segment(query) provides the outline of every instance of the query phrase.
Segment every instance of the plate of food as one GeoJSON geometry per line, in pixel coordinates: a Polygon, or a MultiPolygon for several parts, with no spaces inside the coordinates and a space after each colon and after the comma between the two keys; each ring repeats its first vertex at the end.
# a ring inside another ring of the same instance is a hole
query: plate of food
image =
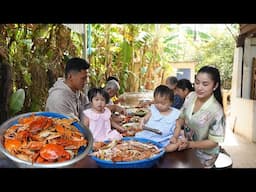
{"type": "Polygon", "coordinates": [[[148,139],[140,138],[126,137],[121,140],[117,140],[102,142],[102,145],[98,145],[98,148],[94,148],[92,153],[89,154],[93,160],[95,160],[98,165],[103,168],[149,168],[155,165],[159,159],[159,158],[163,156],[165,152],[164,151],[161,144],[148,139]]]}
{"type": "Polygon", "coordinates": [[[15,163],[19,168],[56,168],[69,167],[84,158],[88,154],[92,147],[93,142],[93,138],[90,130],[75,120],[65,115],[51,112],[33,112],[29,113],[21,114],[10,119],[3,123],[0,127],[0,150],[4,155],[15,163]]]}
{"type": "Polygon", "coordinates": [[[144,108],[139,108],[135,111],[134,115],[141,117],[143,117],[148,113],[148,109],[144,108]]]}
{"type": "Polygon", "coordinates": [[[140,128],[139,127],[139,123],[126,123],[122,125],[123,128],[124,126],[125,130],[122,134],[124,137],[135,136],[135,134],[138,132],[143,130],[140,128]]]}

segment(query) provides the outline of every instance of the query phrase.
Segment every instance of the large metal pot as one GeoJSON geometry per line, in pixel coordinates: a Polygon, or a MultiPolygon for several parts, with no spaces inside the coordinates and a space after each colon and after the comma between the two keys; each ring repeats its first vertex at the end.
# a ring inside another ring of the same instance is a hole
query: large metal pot
{"type": "Polygon", "coordinates": [[[86,147],[84,147],[80,148],[77,156],[70,160],[62,162],[54,163],[40,164],[42,163],[33,163],[19,159],[11,154],[4,148],[3,143],[4,139],[3,136],[6,130],[13,125],[17,123],[20,118],[32,115],[33,114],[41,116],[53,117],[58,118],[69,118],[69,117],[62,114],[55,113],[49,112],[33,112],[35,113],[30,112],[32,113],[27,113],[16,116],[10,119],[3,123],[0,127],[0,153],[4,154],[5,156],[14,162],[17,167],[22,168],[57,168],[72,167],[72,165],[79,161],[87,156],[87,154],[91,151],[93,144],[93,138],[92,134],[88,128],[83,126],[81,123],[77,122],[76,121],[73,125],[78,128],[80,132],[82,132],[84,136],[88,141],[88,143],[86,147]]]}

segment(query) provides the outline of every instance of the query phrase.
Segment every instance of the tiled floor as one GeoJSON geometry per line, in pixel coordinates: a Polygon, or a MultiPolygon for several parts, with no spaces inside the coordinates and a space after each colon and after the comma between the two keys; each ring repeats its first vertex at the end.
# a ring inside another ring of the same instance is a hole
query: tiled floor
{"type": "Polygon", "coordinates": [[[224,149],[230,154],[233,162],[233,168],[256,168],[256,143],[249,142],[249,141],[242,137],[232,132],[229,119],[227,121],[227,126],[225,139],[224,143],[221,144],[224,149]]]}

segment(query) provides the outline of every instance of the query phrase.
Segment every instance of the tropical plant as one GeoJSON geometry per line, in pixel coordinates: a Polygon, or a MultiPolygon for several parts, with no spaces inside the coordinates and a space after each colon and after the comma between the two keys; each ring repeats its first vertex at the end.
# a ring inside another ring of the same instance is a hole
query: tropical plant
{"type": "Polygon", "coordinates": [[[1,34],[0,32],[1,53],[1,57],[5,58],[5,62],[12,68],[10,79],[12,81],[11,86],[11,91],[9,95],[18,88],[23,88],[26,96],[22,110],[23,112],[32,111],[39,111],[44,110],[45,102],[48,94],[48,90],[52,84],[56,79],[64,75],[65,56],[81,56],[82,50],[80,47],[79,40],[74,43],[72,42],[78,39],[71,31],[70,29],[60,24],[2,24],[0,27],[1,34]]]}
{"type": "Polygon", "coordinates": [[[228,89],[232,88],[231,87],[232,74],[233,66],[233,60],[234,50],[236,42],[233,36],[228,33],[230,32],[224,31],[221,34],[217,31],[208,32],[211,34],[211,35],[213,39],[211,41],[198,45],[197,46],[197,53],[196,53],[194,58],[198,63],[198,65],[196,65],[196,71],[200,68],[205,65],[212,65],[218,68],[219,69],[223,88],[228,89]]]}
{"type": "Polygon", "coordinates": [[[10,115],[12,116],[16,114],[17,112],[21,111],[24,105],[25,97],[25,93],[24,89],[18,89],[18,90],[14,92],[11,96],[9,105],[10,111],[10,115]]]}

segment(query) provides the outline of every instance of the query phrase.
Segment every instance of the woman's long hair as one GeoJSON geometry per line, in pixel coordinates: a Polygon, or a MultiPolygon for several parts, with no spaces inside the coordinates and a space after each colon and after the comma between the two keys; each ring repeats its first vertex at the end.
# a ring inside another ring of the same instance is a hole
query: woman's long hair
{"type": "Polygon", "coordinates": [[[220,104],[222,107],[223,109],[223,103],[221,89],[221,83],[219,70],[217,68],[210,66],[204,66],[197,72],[200,73],[208,73],[211,77],[214,82],[214,84],[215,86],[217,82],[218,84],[218,86],[213,92],[216,99],[220,104]]]}

